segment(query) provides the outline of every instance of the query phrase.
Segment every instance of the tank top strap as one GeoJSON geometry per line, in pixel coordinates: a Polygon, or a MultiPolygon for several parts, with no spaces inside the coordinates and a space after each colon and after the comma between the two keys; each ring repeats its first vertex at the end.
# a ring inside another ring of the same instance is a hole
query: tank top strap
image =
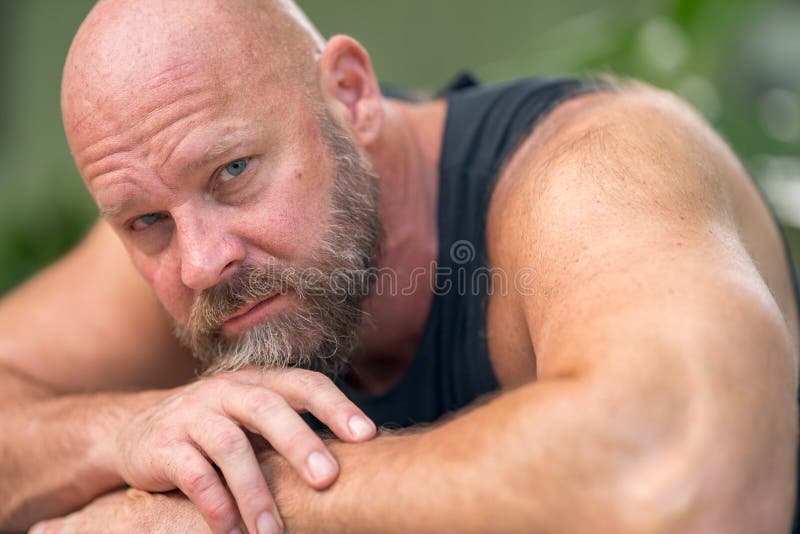
{"type": "Polygon", "coordinates": [[[503,164],[544,115],[565,99],[598,88],[596,83],[569,78],[535,78],[486,87],[475,87],[473,79],[460,78],[446,94],[448,108],[440,157],[440,183],[437,215],[439,248],[432,306],[419,347],[409,368],[397,384],[383,395],[371,396],[355,389],[342,379],[337,379],[338,386],[379,425],[403,426],[434,421],[449,412],[466,406],[482,395],[497,389],[498,385],[490,360],[486,336],[486,302],[490,287],[485,240],[486,214],[491,193],[503,164]]]}

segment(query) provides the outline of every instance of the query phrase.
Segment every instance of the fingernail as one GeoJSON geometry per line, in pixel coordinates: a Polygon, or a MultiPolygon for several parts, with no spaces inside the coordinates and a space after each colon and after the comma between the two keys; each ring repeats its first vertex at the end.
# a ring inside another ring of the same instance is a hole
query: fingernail
{"type": "Polygon", "coordinates": [[[264,512],[258,517],[256,525],[258,534],[279,534],[281,530],[273,515],[268,512],[264,512]]]}
{"type": "Polygon", "coordinates": [[[336,472],[336,465],[326,455],[315,451],[308,456],[307,462],[309,470],[313,479],[318,480],[327,479],[336,472]]]}
{"type": "Polygon", "coordinates": [[[41,522],[36,524],[27,532],[30,534],[40,534],[44,532],[45,532],[45,528],[43,524],[41,522]]]}
{"type": "Polygon", "coordinates": [[[242,534],[242,530],[237,527],[236,527],[230,531],[229,534],[242,534]]]}
{"type": "Polygon", "coordinates": [[[349,420],[348,425],[351,432],[354,437],[359,439],[370,435],[375,431],[375,427],[373,423],[361,415],[354,415],[349,420]]]}

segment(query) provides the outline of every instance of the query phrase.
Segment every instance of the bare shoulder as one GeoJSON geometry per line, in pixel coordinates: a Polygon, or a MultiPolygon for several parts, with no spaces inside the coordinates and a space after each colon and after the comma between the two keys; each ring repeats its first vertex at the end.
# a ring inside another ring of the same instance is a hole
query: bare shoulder
{"type": "Polygon", "coordinates": [[[494,194],[489,215],[490,260],[510,268],[536,264],[541,279],[554,279],[545,270],[565,270],[565,262],[590,263],[594,252],[602,265],[632,265],[639,261],[665,262],[677,255],[718,251],[728,264],[752,264],[751,272],[761,278],[776,302],[791,333],[793,345],[797,346],[797,316],[790,274],[778,228],[748,173],[726,143],[690,106],[672,94],[641,84],[631,84],[607,91],[584,95],[559,106],[538,126],[505,168],[494,194]]]}
{"type": "Polygon", "coordinates": [[[554,110],[532,134],[515,155],[503,173],[496,192],[497,201],[519,202],[521,193],[555,201],[557,196],[567,201],[578,195],[593,195],[596,201],[648,204],[661,198],[659,217],[677,211],[723,220],[731,214],[730,195],[724,184],[731,176],[744,174],[734,155],[721,140],[690,107],[669,93],[640,85],[633,85],[629,88],[587,94],[566,102],[554,110]],[[693,202],[702,198],[704,206],[695,206],[693,202]],[[670,201],[684,200],[682,204],[671,204],[670,201]]]}

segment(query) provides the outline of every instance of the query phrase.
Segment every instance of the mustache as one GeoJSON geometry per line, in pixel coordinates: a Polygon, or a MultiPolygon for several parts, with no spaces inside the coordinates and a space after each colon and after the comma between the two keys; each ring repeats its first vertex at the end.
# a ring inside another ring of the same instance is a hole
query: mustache
{"type": "Polygon", "coordinates": [[[296,293],[300,298],[312,297],[320,294],[326,290],[325,278],[319,269],[300,269],[293,267],[278,267],[270,265],[249,264],[244,266],[231,278],[203,291],[193,305],[185,329],[195,335],[207,335],[219,332],[227,319],[233,314],[244,307],[277,294],[296,293]]]}
{"type": "Polygon", "coordinates": [[[186,324],[175,323],[175,333],[181,343],[192,351],[203,373],[208,374],[254,365],[264,368],[294,366],[317,370],[333,375],[343,369],[351,352],[358,343],[358,327],[370,317],[361,303],[369,294],[375,281],[373,270],[380,255],[381,228],[378,210],[379,179],[369,161],[321,104],[315,110],[326,149],[335,164],[333,188],[329,202],[328,227],[307,259],[293,264],[265,265],[245,260],[230,277],[201,293],[192,306],[186,324]],[[231,340],[223,334],[223,324],[234,314],[278,293],[297,297],[269,320],[256,324],[231,340]]]}
{"type": "Polygon", "coordinates": [[[229,279],[202,292],[193,305],[186,325],[176,324],[175,333],[182,344],[191,349],[205,373],[238,368],[246,363],[267,367],[292,365],[323,371],[335,376],[346,360],[346,356],[356,343],[356,326],[369,316],[358,303],[370,292],[369,268],[332,270],[322,262],[313,267],[279,267],[264,265],[245,265],[229,279]],[[277,294],[296,293],[300,301],[293,312],[278,315],[267,324],[256,326],[236,340],[227,340],[222,333],[222,326],[230,316],[244,307],[277,294]],[[248,354],[248,360],[230,361],[229,354],[248,354]]]}

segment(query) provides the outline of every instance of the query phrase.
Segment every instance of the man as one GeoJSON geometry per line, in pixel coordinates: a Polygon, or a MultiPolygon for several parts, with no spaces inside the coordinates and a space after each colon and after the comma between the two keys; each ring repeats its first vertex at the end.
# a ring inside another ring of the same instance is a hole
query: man
{"type": "Polygon", "coordinates": [[[65,67],[62,98],[65,129],[76,163],[104,217],[77,250],[6,298],[0,310],[4,432],[0,516],[4,530],[25,528],[39,520],[36,531],[196,531],[205,523],[215,532],[335,531],[776,532],[789,530],[794,494],[798,325],[792,279],[778,229],[748,176],[729,149],[691,110],[671,96],[642,86],[542,80],[461,92],[431,102],[409,103],[382,98],[366,52],[348,36],[324,40],[289,0],[106,0],[98,3],[77,34],[65,67]],[[311,412],[339,438],[322,441],[297,414],[311,412]],[[377,435],[374,422],[438,422],[377,435]],[[191,359],[172,333],[172,324],[205,373],[193,382],[191,359]],[[336,386],[320,372],[340,375],[336,386]],[[386,290],[387,272],[398,288],[386,290]]]}

